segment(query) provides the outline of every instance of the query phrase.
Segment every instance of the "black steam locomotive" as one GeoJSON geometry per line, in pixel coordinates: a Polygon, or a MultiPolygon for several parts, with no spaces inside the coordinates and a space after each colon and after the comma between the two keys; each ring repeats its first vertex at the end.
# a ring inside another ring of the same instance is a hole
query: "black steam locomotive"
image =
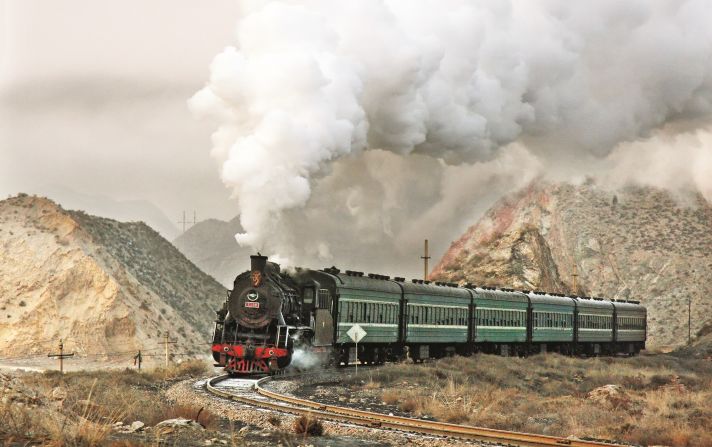
{"type": "Polygon", "coordinates": [[[355,361],[375,364],[408,356],[415,361],[454,354],[468,355],[474,352],[486,352],[504,355],[526,355],[532,353],[554,351],[569,354],[635,354],[644,349],[647,332],[646,309],[636,301],[616,300],[476,286],[405,279],[351,271],[342,272],[334,267],[321,270],[297,269],[289,274],[282,272],[279,265],[258,254],[251,257],[251,270],[238,275],[223,307],[218,311],[212,347],[214,360],[232,374],[273,373],[289,365],[295,352],[301,348],[322,357],[322,361],[343,364],[355,361]],[[357,324],[367,335],[356,346],[347,333],[357,324]]]}

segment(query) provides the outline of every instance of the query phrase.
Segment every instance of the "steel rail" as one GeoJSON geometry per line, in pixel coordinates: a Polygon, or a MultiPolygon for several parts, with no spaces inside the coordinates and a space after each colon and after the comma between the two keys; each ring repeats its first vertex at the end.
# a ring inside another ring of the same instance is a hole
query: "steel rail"
{"type": "Polygon", "coordinates": [[[543,447],[547,446],[570,447],[620,447],[620,444],[596,440],[585,440],[509,431],[462,425],[389,415],[320,403],[278,393],[264,389],[261,385],[272,378],[266,377],[257,381],[254,386],[255,391],[261,396],[278,401],[273,402],[236,395],[216,388],[215,385],[230,376],[224,375],[209,379],[206,383],[207,390],[215,395],[250,405],[267,408],[296,415],[310,415],[337,422],[346,422],[372,428],[383,428],[445,437],[449,437],[507,445],[513,445],[525,447],[543,447]]]}

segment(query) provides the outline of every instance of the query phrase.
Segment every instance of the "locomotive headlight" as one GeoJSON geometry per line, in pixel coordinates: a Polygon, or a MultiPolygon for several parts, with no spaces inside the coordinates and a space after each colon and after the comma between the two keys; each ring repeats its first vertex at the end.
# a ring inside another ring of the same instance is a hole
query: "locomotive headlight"
{"type": "Polygon", "coordinates": [[[274,350],[270,349],[268,352],[269,355],[272,356],[274,355],[274,350]]]}

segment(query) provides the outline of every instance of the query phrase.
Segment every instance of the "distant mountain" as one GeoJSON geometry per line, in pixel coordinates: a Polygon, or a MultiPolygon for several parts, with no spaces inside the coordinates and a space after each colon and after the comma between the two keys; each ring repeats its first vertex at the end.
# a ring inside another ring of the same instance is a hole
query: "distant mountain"
{"type": "Polygon", "coordinates": [[[81,355],[134,352],[139,349],[149,352],[159,350],[165,331],[178,343],[174,347],[184,353],[205,354],[211,334],[214,311],[225,298],[225,289],[211,277],[201,271],[155,231],[142,222],[125,223],[89,215],[81,211],[68,211],[46,198],[21,195],[0,202],[0,354],[22,356],[43,355],[63,337],[66,348],[81,355]]]}
{"type": "Polygon", "coordinates": [[[157,206],[147,200],[117,200],[107,196],[99,195],[94,195],[79,193],[63,186],[55,185],[46,185],[34,191],[39,195],[45,196],[56,202],[66,209],[78,209],[97,216],[104,217],[124,222],[135,222],[142,221],[157,231],[165,238],[170,240],[179,235],[179,228],[157,206]]]}
{"type": "Polygon", "coordinates": [[[687,303],[691,299],[693,335],[712,320],[712,215],[711,205],[701,196],[678,197],[659,189],[630,187],[620,191],[610,191],[597,187],[592,181],[580,186],[536,182],[526,189],[499,201],[448,250],[432,273],[432,278],[485,285],[640,300],[649,309],[649,340],[653,346],[678,346],[687,342],[687,303]],[[577,280],[574,288],[574,272],[577,280]]]}
{"type": "Polygon", "coordinates": [[[202,270],[213,276],[225,286],[231,288],[236,275],[249,268],[249,256],[254,253],[248,248],[244,248],[238,245],[234,235],[243,231],[238,216],[227,222],[215,219],[210,219],[197,223],[172,242],[182,253],[202,270]]]}

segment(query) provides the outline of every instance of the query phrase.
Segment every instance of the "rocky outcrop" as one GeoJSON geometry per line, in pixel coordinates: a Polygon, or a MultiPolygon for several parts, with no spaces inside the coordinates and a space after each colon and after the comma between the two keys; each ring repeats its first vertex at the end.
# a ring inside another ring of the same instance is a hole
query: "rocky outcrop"
{"type": "Polygon", "coordinates": [[[167,241],[142,222],[123,223],[64,209],[47,199],[23,195],[0,201],[0,354],[7,357],[45,356],[61,337],[65,340],[65,349],[81,356],[99,357],[104,354],[129,353],[142,349],[146,353],[158,350],[165,330],[177,342],[181,353],[205,353],[215,309],[224,299],[226,290],[213,279],[199,270],[167,241]]]}
{"type": "Polygon", "coordinates": [[[652,346],[678,346],[687,342],[688,299],[691,305],[693,335],[712,320],[712,284],[708,279],[712,271],[712,207],[700,195],[677,196],[659,189],[630,187],[619,191],[607,191],[590,181],[581,185],[536,182],[517,194],[503,198],[457,240],[451,246],[432,273],[432,279],[524,289],[641,300],[649,309],[649,341],[652,346]]]}

